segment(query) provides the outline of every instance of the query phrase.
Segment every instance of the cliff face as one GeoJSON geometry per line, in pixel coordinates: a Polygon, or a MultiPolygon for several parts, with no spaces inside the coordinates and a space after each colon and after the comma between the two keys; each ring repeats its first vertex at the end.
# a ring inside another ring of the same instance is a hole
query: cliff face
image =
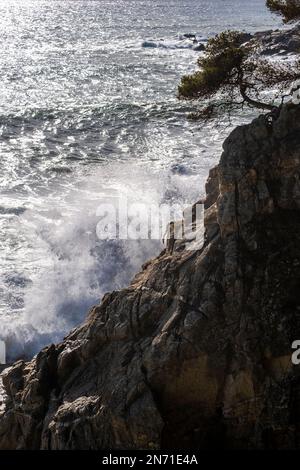
{"type": "Polygon", "coordinates": [[[298,24],[290,29],[286,30],[282,30],[259,32],[254,34],[253,38],[260,44],[261,48],[261,55],[271,55],[295,53],[298,54],[300,47],[300,25],[298,24]]]}
{"type": "Polygon", "coordinates": [[[198,448],[300,448],[300,366],[291,366],[291,343],[300,337],[300,107],[290,105],[283,108],[278,119],[271,126],[262,115],[250,125],[237,128],[226,141],[219,165],[209,173],[205,206],[205,242],[202,248],[195,251],[186,250],[182,244],[171,245],[157,258],[150,261],[127,289],[107,294],[100,305],[91,310],[85,323],[69,334],[61,344],[44,348],[30,363],[19,362],[2,373],[6,404],[0,412],[0,448],[80,449],[194,447],[198,448]]]}

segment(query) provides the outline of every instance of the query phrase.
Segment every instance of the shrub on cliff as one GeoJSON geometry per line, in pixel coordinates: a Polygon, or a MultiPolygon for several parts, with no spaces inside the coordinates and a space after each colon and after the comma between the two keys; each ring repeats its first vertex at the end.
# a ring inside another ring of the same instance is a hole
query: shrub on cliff
{"type": "Polygon", "coordinates": [[[200,100],[204,105],[197,116],[207,118],[212,116],[217,108],[228,111],[246,105],[265,110],[273,110],[275,104],[286,94],[296,81],[300,79],[300,60],[294,64],[275,63],[260,57],[257,44],[254,40],[246,42],[245,34],[237,31],[225,31],[209,40],[206,48],[205,55],[198,59],[199,70],[192,74],[182,77],[178,90],[178,97],[184,99],[200,100]],[[266,92],[270,90],[276,90],[266,99],[266,92]]]}
{"type": "Polygon", "coordinates": [[[296,21],[300,19],[300,0],[267,0],[267,7],[273,12],[282,16],[285,23],[296,21]]]}

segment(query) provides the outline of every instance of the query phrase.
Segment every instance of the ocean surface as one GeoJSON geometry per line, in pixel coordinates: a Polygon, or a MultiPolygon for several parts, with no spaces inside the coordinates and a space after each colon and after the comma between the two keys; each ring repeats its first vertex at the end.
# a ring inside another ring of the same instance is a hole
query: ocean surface
{"type": "Polygon", "coordinates": [[[264,0],[115,0],[7,0],[0,2],[0,249],[0,338],[6,341],[9,360],[34,354],[47,343],[58,341],[84,318],[88,310],[106,292],[126,286],[145,260],[159,253],[162,246],[160,241],[99,241],[96,235],[97,207],[104,197],[126,197],[128,201],[158,204],[176,201],[189,205],[203,195],[208,170],[219,160],[222,141],[232,126],[250,119],[250,113],[234,117],[231,126],[224,118],[217,127],[213,122],[206,126],[186,120],[187,113],[195,108],[193,104],[176,100],[176,88],[182,75],[194,70],[199,53],[192,49],[193,43],[182,35],[193,32],[203,41],[222,30],[230,28],[253,32],[278,27],[280,20],[267,12],[264,0]]]}

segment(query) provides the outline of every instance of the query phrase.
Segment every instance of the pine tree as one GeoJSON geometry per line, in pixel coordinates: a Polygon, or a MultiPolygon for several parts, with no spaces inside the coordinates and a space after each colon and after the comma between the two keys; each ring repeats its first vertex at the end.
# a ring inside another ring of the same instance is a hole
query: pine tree
{"type": "MultiPolygon", "coordinates": [[[[230,111],[236,108],[248,106],[266,110],[273,110],[275,105],[291,89],[300,78],[300,61],[295,61],[294,65],[274,62],[262,58],[259,53],[259,44],[253,40],[245,43],[245,33],[233,31],[225,31],[209,40],[204,55],[199,58],[198,62],[199,70],[192,74],[182,77],[178,90],[178,95],[180,99],[198,100],[203,103],[202,109],[195,116],[206,118],[210,117],[219,109],[230,111]],[[270,98],[266,100],[266,91],[277,89],[270,98]]],[[[300,0],[294,0],[283,2],[269,0],[266,5],[273,10],[283,4],[287,9],[289,2],[299,6],[300,0]]],[[[296,9],[293,14],[296,15],[296,9]]],[[[283,17],[287,20],[287,16],[283,17]]]]}

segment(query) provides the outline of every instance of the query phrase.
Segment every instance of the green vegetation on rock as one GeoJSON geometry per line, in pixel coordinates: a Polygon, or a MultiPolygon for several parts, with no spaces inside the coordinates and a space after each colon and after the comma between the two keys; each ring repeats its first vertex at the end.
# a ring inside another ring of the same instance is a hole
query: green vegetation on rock
{"type": "Polygon", "coordinates": [[[199,113],[199,117],[211,117],[218,108],[228,111],[238,107],[248,106],[266,110],[273,110],[275,105],[282,104],[284,96],[288,94],[296,81],[300,79],[300,61],[286,64],[272,62],[260,55],[260,44],[255,38],[250,40],[248,36],[241,32],[229,30],[221,33],[208,41],[205,54],[198,59],[198,69],[195,73],[182,77],[178,90],[178,98],[185,99],[199,100],[203,105],[199,113]],[[268,99],[266,99],[266,91],[277,89],[268,99]]]}

